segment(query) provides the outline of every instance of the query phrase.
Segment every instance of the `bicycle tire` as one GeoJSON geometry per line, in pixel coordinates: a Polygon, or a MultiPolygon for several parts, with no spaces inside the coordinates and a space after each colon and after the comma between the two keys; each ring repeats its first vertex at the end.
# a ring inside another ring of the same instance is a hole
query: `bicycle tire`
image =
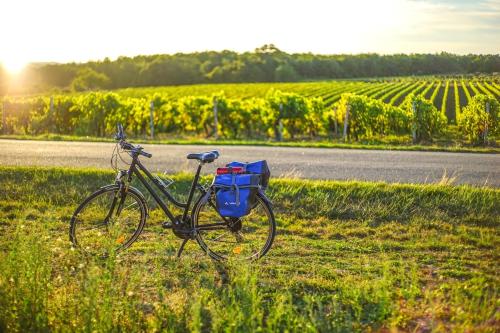
{"type": "MultiPolygon", "coordinates": [[[[269,250],[273,244],[276,233],[276,222],[272,208],[268,201],[263,194],[259,193],[258,192],[255,206],[250,214],[241,218],[242,228],[246,218],[247,218],[260,207],[263,209],[267,217],[268,229],[268,234],[263,247],[259,249],[259,251],[243,259],[256,260],[262,258],[269,250]]],[[[204,233],[197,231],[195,237],[199,245],[205,253],[206,253],[212,258],[216,260],[223,261],[229,259],[229,256],[225,255],[222,253],[217,253],[214,248],[210,248],[205,240],[203,235],[208,232],[204,233]]],[[[193,216],[192,214],[193,225],[195,229],[200,225],[200,213],[203,207],[210,203],[206,202],[203,202],[203,195],[198,201],[193,209],[193,216]]],[[[212,205],[210,208],[216,213],[215,207],[212,205]]],[[[213,205],[216,202],[212,201],[213,205]]]]}
{"type": "MultiPolygon", "coordinates": [[[[131,223],[136,226],[128,239],[124,239],[117,244],[121,244],[115,248],[114,251],[116,253],[120,252],[130,247],[137,239],[142,232],[145,224],[148,213],[147,206],[143,196],[136,188],[129,187],[126,192],[126,196],[124,199],[122,206],[124,205],[128,197],[132,198],[134,201],[133,205],[137,204],[137,208],[134,207],[139,213],[138,221],[131,223]]],[[[78,240],[78,231],[79,221],[81,223],[83,219],[81,216],[82,212],[94,202],[101,197],[106,195],[113,194],[113,198],[120,190],[120,185],[110,185],[101,188],[90,195],[83,201],[75,211],[70,221],[70,225],[69,232],[70,240],[74,246],[88,253],[82,246],[82,245],[78,240]]],[[[103,222],[101,226],[94,228],[96,230],[102,226],[105,226],[107,230],[108,228],[107,222],[103,222]]]]}

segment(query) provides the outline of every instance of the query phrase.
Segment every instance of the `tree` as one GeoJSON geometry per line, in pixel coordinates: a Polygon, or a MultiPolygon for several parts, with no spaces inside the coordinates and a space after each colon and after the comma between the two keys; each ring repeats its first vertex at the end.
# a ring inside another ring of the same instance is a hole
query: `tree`
{"type": "Polygon", "coordinates": [[[90,68],[83,68],[72,82],[71,85],[72,90],[77,91],[83,91],[100,89],[107,88],[110,84],[110,80],[105,74],[96,72],[96,71],[90,68]]]}
{"type": "Polygon", "coordinates": [[[295,70],[292,66],[286,63],[285,63],[278,66],[275,71],[275,81],[278,82],[291,82],[299,80],[299,76],[295,70]]]}
{"type": "Polygon", "coordinates": [[[136,86],[155,86],[214,82],[261,82],[315,80],[342,78],[398,76],[426,74],[487,73],[500,72],[500,55],[466,55],[460,56],[446,53],[436,54],[399,54],[393,55],[363,54],[316,55],[309,53],[289,54],[270,44],[258,48],[253,52],[238,53],[226,50],[219,52],[214,51],[129,57],[121,57],[113,61],[107,59],[85,63],[47,64],[32,66],[27,69],[19,86],[23,93],[45,90],[55,87],[61,89],[72,88],[78,91],[105,88],[118,88],[136,86]]]}

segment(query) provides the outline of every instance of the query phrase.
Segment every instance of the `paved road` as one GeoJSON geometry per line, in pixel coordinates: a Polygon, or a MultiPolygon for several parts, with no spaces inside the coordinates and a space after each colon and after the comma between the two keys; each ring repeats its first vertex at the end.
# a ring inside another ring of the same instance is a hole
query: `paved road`
{"type": "MultiPolygon", "coordinates": [[[[194,170],[196,162],[185,160],[186,153],[217,149],[222,153],[218,161],[205,167],[205,172],[214,172],[215,167],[234,160],[247,161],[259,159],[268,159],[273,177],[282,176],[306,178],[347,180],[349,179],[409,183],[434,183],[442,179],[443,175],[456,178],[455,184],[462,183],[500,187],[500,154],[483,154],[461,153],[392,151],[312,148],[229,146],[160,145],[144,145],[146,151],[151,152],[154,157],[150,160],[143,158],[145,163],[151,170],[173,172],[194,170]]],[[[32,165],[110,168],[110,157],[114,147],[114,143],[67,142],[0,140],[0,165],[32,165]]]]}

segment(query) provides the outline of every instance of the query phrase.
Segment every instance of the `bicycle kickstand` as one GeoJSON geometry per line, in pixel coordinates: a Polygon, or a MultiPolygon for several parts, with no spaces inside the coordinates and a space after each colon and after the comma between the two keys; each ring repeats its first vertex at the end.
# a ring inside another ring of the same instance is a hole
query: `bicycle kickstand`
{"type": "Polygon", "coordinates": [[[181,245],[178,250],[177,254],[177,258],[180,258],[186,244],[190,239],[191,238],[188,238],[184,239],[181,245]]]}

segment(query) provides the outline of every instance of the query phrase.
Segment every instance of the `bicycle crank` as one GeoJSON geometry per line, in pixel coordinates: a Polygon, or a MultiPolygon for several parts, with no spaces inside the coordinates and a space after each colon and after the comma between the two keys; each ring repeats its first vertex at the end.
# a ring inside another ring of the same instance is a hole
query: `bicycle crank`
{"type": "Polygon", "coordinates": [[[171,226],[173,233],[178,237],[182,239],[195,239],[193,230],[191,226],[191,218],[189,217],[188,216],[186,221],[181,221],[182,216],[177,216],[175,221],[174,222],[171,226]]]}

